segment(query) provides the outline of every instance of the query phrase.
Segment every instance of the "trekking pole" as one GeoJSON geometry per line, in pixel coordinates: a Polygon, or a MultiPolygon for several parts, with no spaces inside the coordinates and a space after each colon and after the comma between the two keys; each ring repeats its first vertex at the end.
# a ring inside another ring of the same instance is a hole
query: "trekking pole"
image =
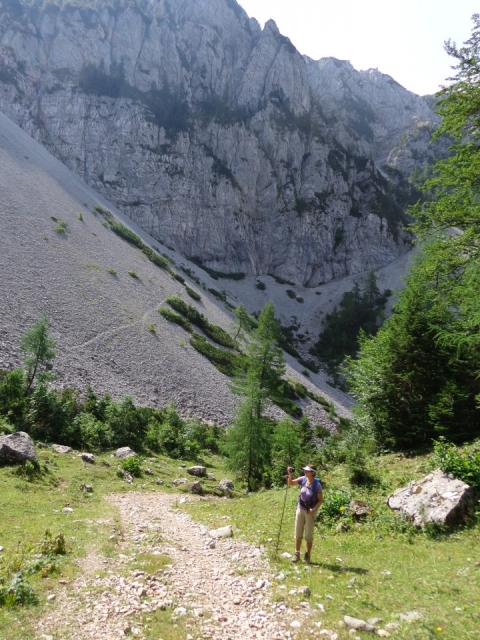
{"type": "MultiPolygon", "coordinates": [[[[283,505],[280,522],[278,531],[276,544],[275,547],[274,559],[276,560],[277,558],[279,544],[284,514],[286,505],[286,501],[288,488],[288,481],[287,479],[287,484],[285,490],[285,495],[283,505]]],[[[289,467],[292,471],[293,473],[293,467],[289,467]]]]}

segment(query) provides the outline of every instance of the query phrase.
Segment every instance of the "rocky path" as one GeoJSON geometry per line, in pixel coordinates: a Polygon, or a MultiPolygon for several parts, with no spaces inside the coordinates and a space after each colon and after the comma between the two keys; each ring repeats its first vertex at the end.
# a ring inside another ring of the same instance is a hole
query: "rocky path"
{"type": "Polygon", "coordinates": [[[168,608],[180,619],[178,637],[193,640],[208,638],[215,640],[233,640],[249,638],[268,640],[293,638],[311,612],[307,603],[294,611],[281,602],[274,602],[272,596],[272,574],[267,560],[259,549],[232,537],[215,539],[203,525],[195,523],[175,506],[176,497],[167,493],[133,493],[114,495],[108,499],[119,509],[124,531],[120,552],[114,559],[92,554],[83,561],[81,575],[57,595],[50,612],[39,622],[38,633],[41,640],[112,640],[127,636],[146,637],[140,614],[168,608]],[[135,567],[135,557],[145,553],[170,557],[171,562],[152,575],[135,567]]]}

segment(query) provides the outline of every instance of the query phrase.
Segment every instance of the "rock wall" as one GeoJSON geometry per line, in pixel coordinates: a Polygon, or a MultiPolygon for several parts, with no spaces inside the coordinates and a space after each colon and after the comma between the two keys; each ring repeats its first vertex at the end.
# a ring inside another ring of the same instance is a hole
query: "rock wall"
{"type": "Polygon", "coordinates": [[[437,122],[427,103],[379,72],[356,72],[349,64],[331,59],[315,62],[301,56],[270,20],[263,29],[232,0],[127,0],[109,3],[92,0],[90,9],[78,0],[62,7],[31,0],[1,0],[0,5],[0,109],[155,238],[211,268],[225,272],[270,273],[301,285],[311,286],[387,264],[410,248],[410,237],[403,231],[406,197],[404,174],[413,165],[404,141],[421,125],[433,130],[437,122]],[[384,166],[390,159],[399,172],[393,180],[384,166]]]}

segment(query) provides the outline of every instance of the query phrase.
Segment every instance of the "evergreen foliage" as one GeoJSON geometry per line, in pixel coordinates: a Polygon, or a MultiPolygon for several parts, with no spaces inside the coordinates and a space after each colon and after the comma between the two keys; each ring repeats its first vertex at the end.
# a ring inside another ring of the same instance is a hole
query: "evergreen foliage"
{"type": "Polygon", "coordinates": [[[453,83],[441,91],[438,109],[444,118],[436,136],[447,134],[454,139],[450,157],[435,164],[432,178],[426,181],[424,188],[432,197],[426,202],[417,204],[413,209],[416,220],[414,227],[421,245],[421,255],[414,264],[392,316],[373,339],[363,338],[358,361],[350,360],[348,378],[353,392],[360,404],[359,420],[364,426],[371,427],[381,445],[405,449],[431,446],[431,440],[443,435],[455,443],[478,436],[480,424],[480,199],[478,195],[478,178],[480,170],[480,17],[476,13],[471,37],[460,50],[449,41],[445,48],[458,62],[453,83]]]}
{"type": "MultiPolygon", "coordinates": [[[[353,290],[344,294],[339,305],[331,314],[327,314],[325,321],[326,325],[317,342],[309,352],[326,364],[329,372],[333,374],[346,356],[354,356],[358,350],[359,344],[358,338],[360,331],[368,335],[374,335],[383,321],[385,305],[389,294],[388,290],[381,294],[378,288],[375,274],[371,272],[368,277],[364,291],[362,292],[358,283],[355,283],[353,290]]],[[[302,365],[307,366],[303,360],[302,365]]]]}
{"type": "Polygon", "coordinates": [[[24,355],[24,361],[26,368],[25,391],[25,395],[29,393],[36,377],[40,380],[46,380],[51,378],[52,362],[55,356],[55,344],[49,333],[49,317],[44,314],[22,338],[20,342],[20,349],[24,355]]]}
{"type": "Polygon", "coordinates": [[[247,483],[249,491],[253,490],[261,481],[270,463],[271,431],[270,421],[264,416],[265,404],[268,396],[274,400],[281,396],[282,378],[285,371],[285,365],[282,351],[277,345],[280,338],[280,327],[275,315],[273,303],[269,301],[260,314],[257,328],[253,331],[247,351],[244,373],[235,379],[231,390],[243,398],[233,425],[226,434],[225,450],[229,457],[228,464],[232,471],[240,473],[247,483]]]}

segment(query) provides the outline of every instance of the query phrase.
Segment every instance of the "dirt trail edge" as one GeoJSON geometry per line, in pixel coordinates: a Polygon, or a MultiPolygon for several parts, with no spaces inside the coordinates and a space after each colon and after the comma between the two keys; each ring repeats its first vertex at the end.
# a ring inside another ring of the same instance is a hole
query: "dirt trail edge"
{"type": "MultiPolygon", "coordinates": [[[[233,537],[214,540],[206,527],[192,521],[189,515],[176,508],[178,496],[159,492],[149,493],[133,493],[108,495],[107,500],[118,508],[124,531],[119,554],[112,559],[93,554],[81,562],[82,573],[63,591],[58,593],[51,611],[44,616],[37,626],[39,638],[61,640],[114,640],[125,636],[143,638],[146,634],[140,615],[169,607],[177,618],[184,618],[178,628],[178,638],[224,640],[255,638],[266,640],[294,638],[312,612],[307,603],[295,611],[280,602],[273,602],[272,570],[262,550],[233,537]],[[151,575],[135,566],[135,557],[144,553],[171,557],[171,564],[151,575]]],[[[219,525],[228,525],[228,520],[222,520],[219,525]]]]}

